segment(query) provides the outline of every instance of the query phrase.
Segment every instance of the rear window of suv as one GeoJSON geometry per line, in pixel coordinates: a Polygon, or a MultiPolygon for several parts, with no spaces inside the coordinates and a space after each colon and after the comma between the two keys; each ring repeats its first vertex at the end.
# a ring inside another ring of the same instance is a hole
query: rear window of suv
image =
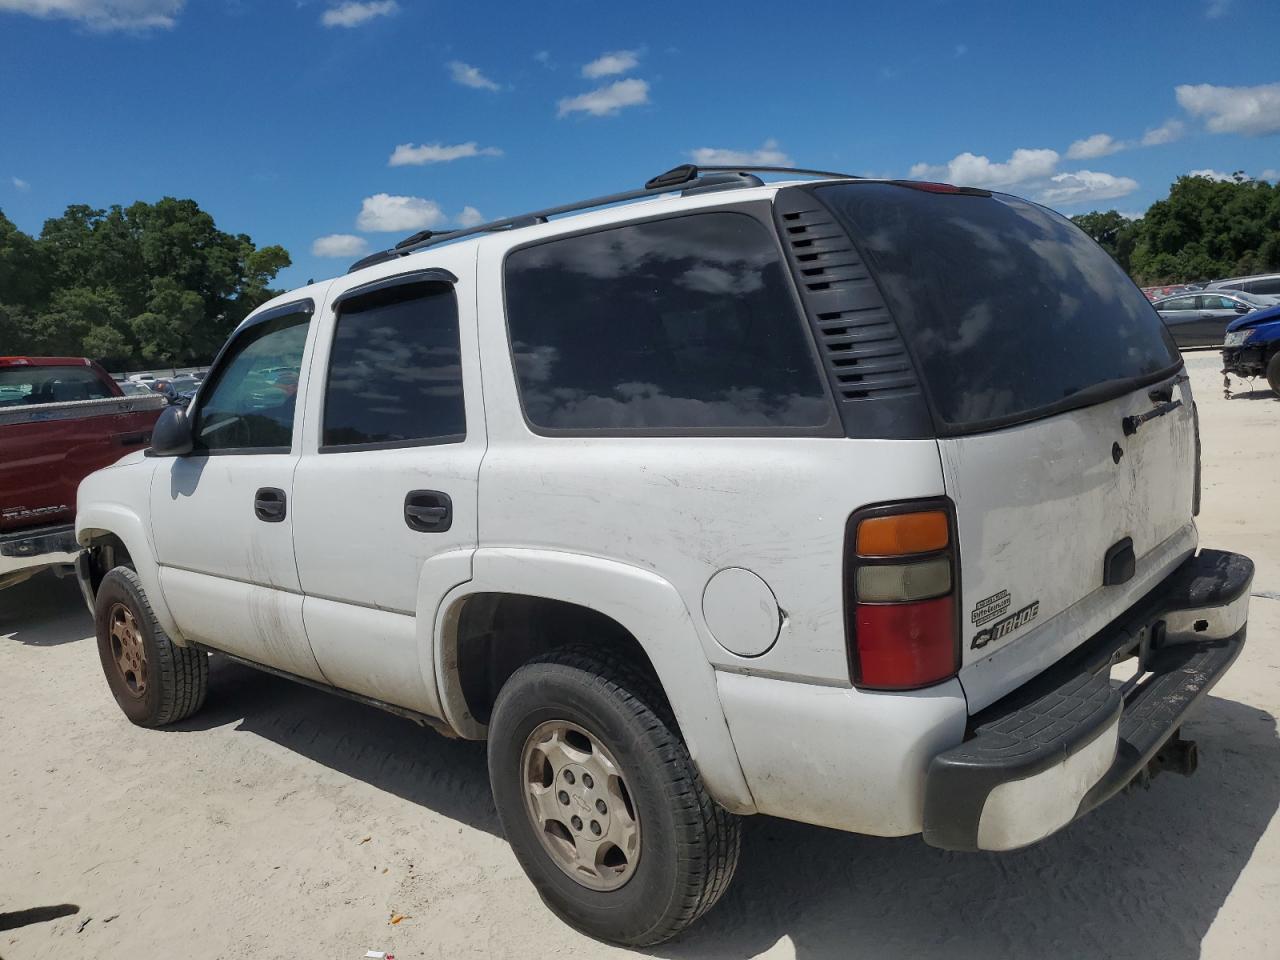
{"type": "Polygon", "coordinates": [[[962,195],[930,192],[888,184],[864,183],[823,186],[815,191],[843,223],[857,243],[912,350],[941,428],[953,433],[988,429],[1083,405],[1074,399],[1104,400],[1110,384],[1117,395],[1174,369],[1181,359],[1158,314],[1113,259],[1068,220],[1040,206],[1005,195],[962,195]]]}
{"type": "Polygon", "coordinates": [[[629,224],[518,248],[506,257],[505,292],[510,336],[525,416],[533,427],[553,431],[606,431],[623,433],[819,431],[835,419],[812,347],[787,280],[776,237],[755,217],[735,212],[713,212],[629,224]]]}
{"type": "Polygon", "coordinates": [[[56,366],[30,365],[0,369],[0,407],[23,405],[32,405],[112,398],[116,396],[92,368],[81,366],[56,366]]]}

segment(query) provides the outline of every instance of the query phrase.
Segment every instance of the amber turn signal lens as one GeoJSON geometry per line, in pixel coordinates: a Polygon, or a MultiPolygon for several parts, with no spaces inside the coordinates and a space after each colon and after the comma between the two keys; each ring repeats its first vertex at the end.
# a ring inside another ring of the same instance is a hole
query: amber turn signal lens
{"type": "Polygon", "coordinates": [[[942,511],[927,511],[862,519],[858,525],[856,547],[857,555],[869,557],[883,557],[925,553],[943,549],[949,544],[949,530],[947,514],[942,511]]]}

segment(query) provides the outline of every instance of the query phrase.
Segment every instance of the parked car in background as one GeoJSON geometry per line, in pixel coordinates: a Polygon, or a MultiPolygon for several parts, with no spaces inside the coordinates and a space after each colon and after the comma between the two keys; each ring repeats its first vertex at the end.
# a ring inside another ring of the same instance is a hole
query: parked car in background
{"type": "Polygon", "coordinates": [[[148,373],[140,373],[138,374],[130,375],[127,379],[131,382],[140,383],[148,386],[157,379],[154,374],[148,373]]]}
{"type": "MultiPolygon", "coordinates": [[[[166,408],[149,451],[80,485],[78,574],[93,611],[106,685],[129,720],[153,728],[189,717],[205,702],[209,650],[378,704],[465,738],[486,739],[498,821],[541,897],[564,920],[595,937],[640,947],[669,939],[717,902],[738,864],[740,814],[762,813],[880,837],[912,834],[943,850],[1011,850],[1040,841],[1157,769],[1193,770],[1194,745],[1179,736],[1184,717],[1227,670],[1244,645],[1253,566],[1244,556],[1198,548],[1199,442],[1192,387],[1170,334],[1116,262],[1071,222],[1036,204],[981,189],[817,175],[818,182],[766,184],[750,173],[682,166],[633,191],[433,237],[426,233],[258,308],[235,331],[190,409],[166,408]],[[1108,675],[1124,661],[1133,677],[1120,687],[1108,675]]],[[[955,861],[924,857],[934,888],[954,883],[955,861]]],[[[1069,850],[1054,843],[1035,855],[1048,864],[1069,850]]],[[[1177,845],[1175,820],[1150,840],[1177,845]]],[[[1195,824],[1224,815],[1202,804],[1195,824]]]]}
{"type": "Polygon", "coordinates": [[[1195,285],[1189,284],[1173,284],[1175,285],[1152,286],[1140,288],[1149,301],[1154,301],[1177,294],[1184,293],[1193,290],[1198,289],[1195,285]]]}
{"type": "Polygon", "coordinates": [[[149,396],[154,393],[149,387],[140,382],[129,380],[116,381],[122,393],[127,396],[149,396]]]}
{"type": "Polygon", "coordinates": [[[1265,376],[1272,391],[1280,398],[1280,304],[1239,317],[1228,326],[1222,353],[1224,374],[1248,378],[1265,376]]]}
{"type": "Polygon", "coordinates": [[[1273,273],[1234,278],[1215,280],[1208,284],[1206,289],[1226,289],[1260,295],[1280,297],[1280,273],[1273,273]]]}
{"type": "Polygon", "coordinates": [[[82,478],[150,442],[152,426],[165,403],[142,386],[143,396],[129,396],[100,366],[82,358],[44,357],[0,357],[0,588],[18,583],[46,567],[71,564],[77,552],[73,527],[77,487],[82,478]]]}
{"type": "Polygon", "coordinates": [[[201,381],[188,374],[179,374],[179,375],[157,381],[153,389],[162,396],[170,403],[177,403],[183,406],[193,396],[201,381]]]}
{"type": "Polygon", "coordinates": [[[1223,344],[1228,324],[1239,317],[1273,305],[1272,299],[1230,290],[1216,290],[1175,296],[1156,301],[1153,305],[1164,320],[1179,347],[1215,347],[1223,344]]]}

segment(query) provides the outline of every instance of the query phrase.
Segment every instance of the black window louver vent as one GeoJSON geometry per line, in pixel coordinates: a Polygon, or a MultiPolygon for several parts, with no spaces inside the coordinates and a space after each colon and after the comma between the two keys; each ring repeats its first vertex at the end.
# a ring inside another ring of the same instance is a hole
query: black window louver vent
{"type": "Polygon", "coordinates": [[[931,425],[914,368],[896,324],[854,244],[826,207],[806,190],[791,188],[779,191],[775,199],[775,218],[796,282],[846,428],[850,437],[908,438],[932,435],[931,425]]]}

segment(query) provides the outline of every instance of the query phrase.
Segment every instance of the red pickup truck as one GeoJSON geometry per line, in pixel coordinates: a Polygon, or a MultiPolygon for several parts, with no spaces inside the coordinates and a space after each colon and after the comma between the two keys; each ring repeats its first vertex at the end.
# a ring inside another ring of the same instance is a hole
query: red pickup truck
{"type": "Polygon", "coordinates": [[[103,368],[87,359],[56,357],[0,357],[0,589],[18,583],[44,568],[74,563],[78,549],[73,532],[77,486],[85,476],[150,443],[152,427],[166,401],[160,396],[127,396],[103,368]]]}

